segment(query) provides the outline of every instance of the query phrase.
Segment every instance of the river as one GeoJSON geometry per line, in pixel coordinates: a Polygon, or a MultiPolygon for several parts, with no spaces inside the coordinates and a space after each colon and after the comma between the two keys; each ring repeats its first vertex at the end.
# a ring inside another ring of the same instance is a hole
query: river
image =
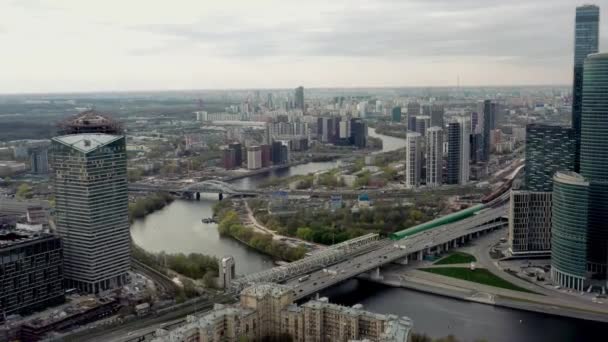
{"type": "MultiPolygon", "coordinates": [[[[369,310],[408,316],[414,320],[415,330],[437,337],[453,334],[463,340],[471,341],[478,338],[486,338],[489,342],[526,341],[592,341],[605,334],[608,325],[597,323],[525,312],[460,301],[413,291],[352,280],[326,291],[332,302],[350,305],[361,303],[369,310]]],[[[213,206],[217,200],[217,195],[204,195],[199,202],[179,200],[160,210],[132,224],[132,235],[134,242],[149,251],[175,253],[188,253],[195,252],[218,256],[231,255],[235,257],[237,274],[241,275],[266,269],[273,266],[271,258],[241,244],[233,239],[220,237],[215,224],[202,224],[201,218],[211,216],[213,206]]],[[[336,167],[336,161],[309,163],[281,170],[276,170],[235,181],[234,184],[243,189],[254,188],[269,177],[282,177],[304,174],[336,167]]],[[[404,147],[404,140],[377,134],[370,128],[369,136],[382,138],[384,152],[404,147]]]]}

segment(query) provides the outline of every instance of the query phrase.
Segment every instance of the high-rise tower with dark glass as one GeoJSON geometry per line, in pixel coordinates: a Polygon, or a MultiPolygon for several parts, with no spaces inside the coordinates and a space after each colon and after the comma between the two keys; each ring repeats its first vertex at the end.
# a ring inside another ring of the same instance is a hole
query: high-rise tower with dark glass
{"type": "Polygon", "coordinates": [[[608,259],[608,126],[608,53],[590,54],[584,63],[581,128],[580,172],[589,182],[589,195],[587,252],[588,270],[598,278],[606,278],[608,259]]]}
{"type": "Polygon", "coordinates": [[[590,54],[598,52],[599,30],[599,7],[594,5],[585,5],[576,8],[575,36],[574,49],[574,66],[572,112],[572,124],[575,134],[576,149],[574,168],[577,173],[580,169],[581,122],[582,105],[583,71],[583,65],[586,57],[590,54]]]}

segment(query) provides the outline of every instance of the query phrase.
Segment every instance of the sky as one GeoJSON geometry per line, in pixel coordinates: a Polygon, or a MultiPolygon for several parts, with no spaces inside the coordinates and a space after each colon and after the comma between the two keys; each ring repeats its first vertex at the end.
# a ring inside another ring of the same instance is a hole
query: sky
{"type": "MultiPolygon", "coordinates": [[[[583,3],[570,0],[239,0],[0,0],[0,93],[207,89],[326,87],[455,86],[459,78],[461,86],[503,85],[570,84],[572,75],[575,6],[583,3]]],[[[600,51],[608,49],[608,3],[601,10],[600,51]]]]}

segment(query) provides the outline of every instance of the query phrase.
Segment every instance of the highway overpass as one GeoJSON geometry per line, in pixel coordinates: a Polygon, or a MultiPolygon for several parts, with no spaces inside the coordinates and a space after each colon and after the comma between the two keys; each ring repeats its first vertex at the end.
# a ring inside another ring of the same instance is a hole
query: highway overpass
{"type": "MultiPolygon", "coordinates": [[[[380,267],[391,262],[406,264],[413,260],[422,260],[425,255],[436,253],[460,246],[481,235],[494,230],[504,228],[508,225],[507,213],[508,191],[472,216],[411,235],[399,240],[381,239],[368,235],[361,239],[356,247],[346,249],[334,246],[320,253],[335,254],[332,258],[315,254],[290,264],[252,274],[236,280],[232,284],[232,290],[237,292],[248,285],[258,282],[274,282],[287,284],[293,286],[298,299],[311,295],[321,290],[366,272],[373,272],[371,277],[380,277],[380,267]]],[[[352,241],[347,241],[339,245],[347,245],[352,241]]]]}

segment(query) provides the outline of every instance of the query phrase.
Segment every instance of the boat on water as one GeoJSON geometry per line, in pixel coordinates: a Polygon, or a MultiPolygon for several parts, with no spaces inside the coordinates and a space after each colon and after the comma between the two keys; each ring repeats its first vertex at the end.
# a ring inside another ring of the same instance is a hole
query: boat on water
{"type": "Polygon", "coordinates": [[[206,224],[213,223],[217,223],[217,221],[213,218],[203,218],[201,221],[206,224]]]}

